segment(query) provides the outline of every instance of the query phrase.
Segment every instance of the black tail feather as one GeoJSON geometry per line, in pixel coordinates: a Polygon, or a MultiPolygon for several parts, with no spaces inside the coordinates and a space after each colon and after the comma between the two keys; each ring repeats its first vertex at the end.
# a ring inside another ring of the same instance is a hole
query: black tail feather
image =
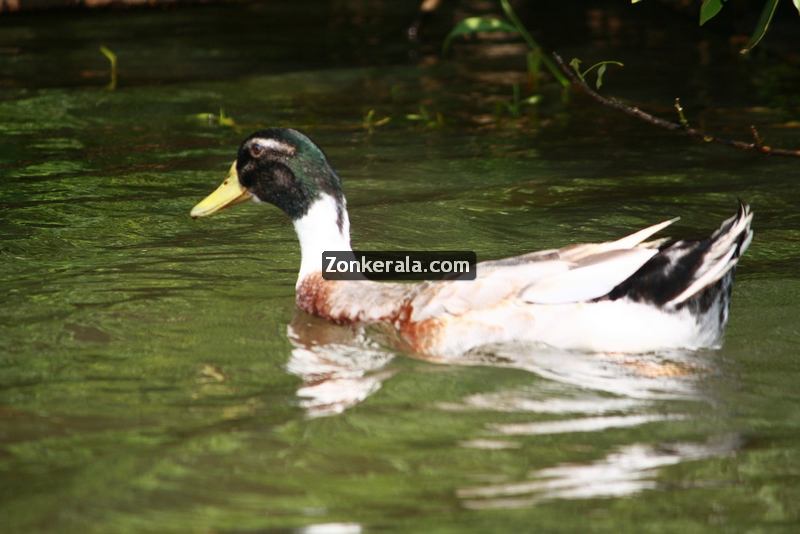
{"type": "Polygon", "coordinates": [[[679,240],[666,243],[661,246],[658,253],[629,278],[614,288],[605,298],[612,300],[623,298],[663,306],[674,306],[677,310],[691,300],[703,300],[703,294],[717,292],[724,287],[723,278],[728,279],[728,292],[731,278],[737,261],[749,244],[752,237],[750,222],[752,216],[749,206],[740,200],[737,214],[725,221],[708,239],[696,241],[679,240]]]}

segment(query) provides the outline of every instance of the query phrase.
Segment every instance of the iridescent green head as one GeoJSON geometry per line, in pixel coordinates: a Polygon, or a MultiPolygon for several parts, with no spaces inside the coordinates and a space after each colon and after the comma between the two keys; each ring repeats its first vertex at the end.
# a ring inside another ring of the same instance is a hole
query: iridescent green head
{"type": "MultiPolygon", "coordinates": [[[[339,211],[344,211],[344,202],[340,179],[330,165],[321,149],[303,133],[292,129],[272,128],[255,132],[246,138],[239,147],[237,158],[222,185],[193,209],[191,213],[193,217],[207,216],[226,207],[251,198],[257,201],[270,203],[281,209],[294,221],[306,215],[313,204],[326,195],[333,199],[339,211]]],[[[336,222],[341,227],[341,215],[336,222]]]]}

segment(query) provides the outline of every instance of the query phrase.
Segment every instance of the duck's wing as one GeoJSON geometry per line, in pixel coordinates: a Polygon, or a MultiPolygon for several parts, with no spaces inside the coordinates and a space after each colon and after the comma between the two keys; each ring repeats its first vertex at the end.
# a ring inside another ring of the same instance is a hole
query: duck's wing
{"type": "Polygon", "coordinates": [[[560,249],[545,250],[505,259],[479,263],[477,267],[477,279],[471,282],[464,281],[434,282],[421,285],[412,301],[413,312],[411,320],[419,321],[445,314],[460,315],[471,310],[490,308],[510,299],[520,299],[526,302],[549,304],[586,301],[603,296],[628,278],[658,253],[658,247],[644,241],[677,219],[672,219],[644,229],[618,240],[604,243],[573,245],[560,249]]]}
{"type": "Polygon", "coordinates": [[[528,285],[520,294],[520,298],[525,302],[541,304],[558,304],[588,301],[605,295],[634,274],[657,253],[658,249],[634,247],[629,249],[609,250],[587,256],[572,264],[570,269],[541,278],[528,285]]]}
{"type": "Polygon", "coordinates": [[[588,244],[570,245],[559,250],[559,255],[563,260],[577,262],[592,256],[612,251],[632,249],[639,247],[650,248],[658,248],[657,244],[663,240],[658,240],[654,242],[646,243],[645,241],[668,226],[679,220],[679,218],[673,218],[643,229],[617,240],[609,242],[593,244],[588,244]]]}
{"type": "Polygon", "coordinates": [[[540,260],[527,260],[521,263],[505,265],[492,265],[484,270],[482,262],[477,265],[477,278],[472,281],[460,281],[430,282],[420,285],[411,303],[413,311],[410,319],[415,322],[447,315],[461,315],[472,310],[490,308],[509,298],[513,298],[533,280],[569,270],[570,263],[555,259],[542,259],[540,260]]]}

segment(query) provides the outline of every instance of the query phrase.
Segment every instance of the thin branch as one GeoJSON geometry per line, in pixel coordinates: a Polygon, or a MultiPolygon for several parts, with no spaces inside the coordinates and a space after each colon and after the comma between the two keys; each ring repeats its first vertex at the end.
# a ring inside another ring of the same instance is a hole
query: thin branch
{"type": "Polygon", "coordinates": [[[724,138],[709,134],[699,129],[691,127],[683,115],[683,111],[677,99],[675,105],[681,122],[669,121],[655,116],[636,107],[626,104],[619,100],[612,97],[606,97],[598,93],[576,75],[575,71],[565,64],[563,60],[556,52],[552,54],[559,68],[569,80],[572,86],[580,90],[592,99],[604,106],[611,108],[650,124],[671,131],[675,131],[704,142],[721,144],[733,147],[741,150],[757,152],[768,155],[800,157],[800,150],[774,148],[764,144],[762,139],[755,127],[751,126],[753,141],[749,142],[724,138]]]}
{"type": "Polygon", "coordinates": [[[688,128],[690,127],[682,106],[678,97],[675,98],[674,106],[678,115],[680,124],[684,128],[688,128]]]}

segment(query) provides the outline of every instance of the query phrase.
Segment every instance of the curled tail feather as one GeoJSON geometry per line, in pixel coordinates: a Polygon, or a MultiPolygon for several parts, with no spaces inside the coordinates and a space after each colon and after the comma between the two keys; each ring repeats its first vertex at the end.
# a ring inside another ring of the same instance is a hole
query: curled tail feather
{"type": "Polygon", "coordinates": [[[751,242],[754,233],[750,227],[753,216],[750,206],[740,201],[738,213],[726,220],[708,239],[697,241],[676,241],[661,245],[657,254],[630,277],[613,289],[605,298],[612,300],[626,297],[639,302],[647,302],[670,308],[679,308],[717,283],[735,268],[736,264],[751,242]]]}
{"type": "Polygon", "coordinates": [[[739,214],[725,221],[717,231],[710,237],[711,246],[699,265],[693,280],[681,293],[666,304],[673,306],[679,306],[719,280],[734,269],[739,259],[746,250],[752,240],[753,232],[750,227],[753,215],[748,205],[740,202],[739,214]]]}

